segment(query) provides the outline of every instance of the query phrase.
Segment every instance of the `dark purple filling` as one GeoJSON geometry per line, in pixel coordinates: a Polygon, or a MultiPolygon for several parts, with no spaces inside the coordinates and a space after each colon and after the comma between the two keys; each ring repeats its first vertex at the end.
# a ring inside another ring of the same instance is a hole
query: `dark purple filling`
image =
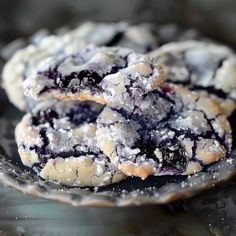
{"type": "Polygon", "coordinates": [[[66,103],[67,102],[58,102],[51,106],[50,108],[42,110],[32,115],[32,126],[38,127],[40,136],[42,140],[43,144],[42,146],[35,145],[29,148],[30,150],[34,150],[39,156],[41,163],[44,164],[48,158],[54,158],[58,157],[67,158],[72,156],[77,157],[84,155],[93,155],[95,158],[103,154],[95,147],[91,147],[84,145],[82,151],[80,144],[75,145],[70,148],[70,151],[56,152],[50,149],[49,145],[50,143],[49,139],[47,136],[47,132],[48,128],[56,130],[54,126],[55,119],[68,118],[71,124],[71,128],[75,127],[82,124],[86,122],[87,123],[94,122],[97,118],[103,108],[103,106],[96,105],[91,102],[74,102],[72,106],[67,108],[67,104],[70,104],[70,102],[66,103]]]}
{"type": "Polygon", "coordinates": [[[175,84],[182,85],[189,88],[190,89],[194,91],[205,91],[209,94],[211,94],[223,99],[227,99],[228,98],[234,100],[236,99],[231,98],[229,94],[223,90],[222,89],[218,89],[213,86],[205,86],[193,84],[189,81],[179,82],[181,81],[176,81],[169,79],[167,81],[172,83],[175,84]]]}
{"type": "MultiPolygon", "coordinates": [[[[224,146],[228,153],[231,151],[226,139],[226,134],[221,137],[216,131],[211,123],[216,119],[209,119],[205,113],[201,110],[195,110],[202,113],[208,125],[208,130],[203,133],[194,133],[194,131],[190,129],[181,129],[181,127],[175,128],[175,120],[186,110],[186,106],[182,105],[176,111],[176,99],[182,99],[172,95],[175,93],[167,87],[166,89],[158,90],[151,93],[147,96],[155,95],[153,103],[157,102],[160,97],[164,99],[167,104],[172,104],[171,108],[167,112],[163,119],[153,123],[153,121],[143,114],[139,107],[136,107],[133,112],[129,112],[123,109],[119,109],[111,108],[119,113],[128,120],[132,120],[139,123],[141,128],[137,130],[139,138],[135,144],[131,148],[138,148],[142,151],[137,155],[135,159],[145,154],[147,158],[154,159],[157,163],[159,162],[154,153],[155,149],[158,148],[164,154],[163,157],[162,168],[172,168],[177,171],[183,172],[185,169],[188,161],[193,159],[198,162],[196,158],[197,143],[196,141],[200,139],[214,139],[224,146]],[[181,141],[184,139],[191,139],[194,143],[192,150],[192,156],[188,156],[184,147],[181,141]],[[174,133],[173,138],[169,137],[163,138],[163,134],[167,134],[169,130],[174,133]],[[155,132],[156,129],[159,132],[155,132]]],[[[124,143],[120,142],[120,148],[124,147],[124,143]]],[[[125,156],[121,158],[128,159],[125,156]]],[[[119,149],[117,149],[118,153],[119,149]]]]}
{"type": "Polygon", "coordinates": [[[37,126],[41,124],[49,123],[51,127],[53,124],[53,119],[56,118],[57,120],[58,116],[58,113],[55,111],[49,108],[46,110],[38,112],[38,114],[37,115],[32,117],[32,124],[35,126],[37,126]]]}
{"type": "Polygon", "coordinates": [[[84,150],[85,151],[78,150],[78,148],[76,147],[80,146],[80,144],[76,145],[73,146],[70,151],[57,152],[53,151],[52,150],[47,148],[50,143],[46,133],[46,128],[42,128],[40,131],[40,136],[43,142],[43,144],[42,146],[38,146],[36,145],[31,147],[30,150],[36,150],[34,151],[38,154],[40,161],[40,166],[44,166],[46,163],[48,158],[49,159],[54,159],[60,157],[65,159],[73,156],[74,157],[79,157],[85,155],[91,155],[95,157],[98,157],[103,155],[101,151],[100,153],[100,150],[95,150],[92,148],[88,146],[86,147],[85,145],[84,150]]]}
{"type": "Polygon", "coordinates": [[[67,116],[69,117],[72,124],[76,125],[76,126],[86,122],[86,123],[90,123],[95,122],[98,116],[103,108],[102,104],[101,107],[99,109],[93,110],[91,108],[89,104],[84,103],[83,106],[81,103],[79,107],[77,107],[77,106],[71,109],[70,110],[70,111],[66,113],[66,118],[67,116]]]}
{"type": "Polygon", "coordinates": [[[42,110],[32,116],[32,124],[35,126],[41,125],[45,125],[47,122],[53,129],[53,120],[55,119],[59,119],[64,117],[68,117],[70,122],[74,125],[79,125],[85,122],[89,123],[94,122],[101,111],[103,107],[102,105],[99,109],[91,109],[91,105],[85,102],[81,103],[78,102],[77,105],[75,105],[68,110],[62,110],[58,111],[55,109],[51,108],[45,109],[47,110],[42,110]]]}
{"type": "MultiPolygon", "coordinates": [[[[91,92],[93,94],[101,92],[103,92],[103,90],[100,85],[100,83],[103,79],[105,76],[116,73],[121,70],[127,67],[128,62],[127,59],[128,55],[124,56],[126,57],[120,57],[124,63],[121,63],[121,65],[114,65],[111,69],[110,71],[107,71],[102,74],[100,72],[100,74],[94,69],[88,69],[79,71],[75,71],[69,74],[62,74],[62,73],[58,71],[59,66],[61,65],[66,58],[59,63],[59,64],[44,71],[39,71],[38,74],[44,76],[49,79],[54,81],[54,86],[49,87],[45,86],[39,93],[40,95],[53,89],[58,89],[58,88],[64,92],[67,91],[74,93],[76,93],[85,88],[88,88],[91,92]],[[79,80],[77,81],[79,82],[75,84],[77,85],[70,84],[73,79],[79,80]]],[[[74,61],[77,58],[81,60],[81,56],[82,55],[78,54],[77,55],[73,55],[74,61]]],[[[100,66],[98,65],[88,64],[88,67],[95,67],[95,65],[98,69],[100,66]]]]}
{"type": "MultiPolygon", "coordinates": [[[[122,41],[127,39],[124,31],[119,31],[121,32],[116,32],[112,38],[102,46],[109,46],[109,47],[118,45],[122,45],[122,41]]],[[[158,44],[157,41],[152,43],[153,44],[146,45],[138,44],[134,41],[129,40],[131,41],[130,44],[134,46],[133,47],[138,49],[139,51],[144,52],[149,52],[153,50],[157,47],[158,44]]],[[[155,33],[150,30],[153,36],[154,39],[155,37],[155,33]]],[[[125,46],[124,44],[123,46],[125,46]]]]}
{"type": "Polygon", "coordinates": [[[147,45],[145,48],[145,52],[150,52],[156,48],[157,48],[157,43],[153,44],[155,45],[147,45]]]}
{"type": "Polygon", "coordinates": [[[191,85],[193,86],[188,86],[193,90],[197,91],[206,90],[207,92],[207,93],[215,95],[220,98],[225,99],[229,98],[230,99],[234,100],[236,103],[235,99],[231,98],[229,94],[223,90],[222,89],[218,89],[213,86],[205,86],[195,85],[191,85]]]}
{"type": "MultiPolygon", "coordinates": [[[[58,87],[64,89],[68,87],[72,79],[78,79],[80,83],[79,86],[84,87],[92,88],[101,82],[103,78],[97,72],[93,71],[81,70],[83,71],[78,72],[74,72],[69,75],[63,76],[61,76],[59,82],[57,83],[58,87]]],[[[71,87],[72,92],[78,88],[75,87],[71,87]]]]}

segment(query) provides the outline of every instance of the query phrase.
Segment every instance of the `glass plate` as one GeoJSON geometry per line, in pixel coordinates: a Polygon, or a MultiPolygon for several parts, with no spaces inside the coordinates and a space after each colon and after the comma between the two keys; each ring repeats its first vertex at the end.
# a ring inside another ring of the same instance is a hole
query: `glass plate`
{"type": "Polygon", "coordinates": [[[11,186],[24,193],[42,198],[49,199],[66,203],[76,206],[96,206],[100,207],[107,206],[125,206],[151,204],[165,204],[177,200],[192,196],[219,183],[226,181],[236,173],[236,162],[235,157],[236,151],[233,151],[230,158],[222,160],[204,169],[204,171],[191,176],[172,176],[150,177],[144,181],[138,178],[128,178],[119,183],[104,187],[94,188],[68,188],[55,183],[43,180],[28,168],[23,166],[18,155],[16,145],[14,138],[14,130],[17,123],[21,118],[23,114],[9,103],[4,92],[0,91],[0,144],[0,181],[4,184],[11,186]]]}

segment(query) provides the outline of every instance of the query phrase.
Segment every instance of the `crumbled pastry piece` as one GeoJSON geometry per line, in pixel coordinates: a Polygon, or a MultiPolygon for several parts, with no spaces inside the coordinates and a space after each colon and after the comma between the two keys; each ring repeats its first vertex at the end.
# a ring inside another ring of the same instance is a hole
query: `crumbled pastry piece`
{"type": "Polygon", "coordinates": [[[119,171],[100,150],[97,145],[96,138],[96,119],[103,106],[94,103],[84,102],[68,102],[48,101],[38,104],[32,113],[27,113],[22,120],[17,126],[15,132],[18,149],[21,159],[24,165],[32,167],[43,179],[55,181],[68,186],[102,186],[118,182],[126,177],[119,171]]]}
{"type": "Polygon", "coordinates": [[[32,75],[24,81],[24,89],[25,95],[30,96],[35,99],[42,99],[55,98],[63,100],[91,100],[103,104],[118,105],[123,106],[132,107],[134,101],[141,99],[141,95],[156,89],[164,81],[164,77],[162,67],[157,64],[157,62],[150,57],[142,54],[135,54],[132,50],[118,47],[98,47],[96,48],[83,50],[74,55],[67,56],[63,58],[50,57],[43,61],[38,67],[36,73],[32,75]]]}
{"type": "Polygon", "coordinates": [[[192,174],[202,170],[204,166],[208,165],[225,157],[230,153],[232,140],[230,126],[225,116],[220,114],[221,110],[211,99],[202,96],[183,87],[166,83],[155,91],[149,93],[143,96],[143,98],[135,107],[132,112],[126,110],[122,108],[109,107],[105,107],[97,119],[97,142],[102,151],[110,158],[111,162],[127,175],[137,176],[144,179],[150,175],[167,175],[192,174]]]}
{"type": "Polygon", "coordinates": [[[230,48],[210,42],[188,40],[190,41],[175,42],[169,43],[150,53],[150,55],[157,59],[161,63],[164,65],[164,69],[167,76],[167,81],[177,84],[181,84],[191,89],[199,92],[203,95],[206,96],[210,95],[212,99],[220,105],[222,109],[222,112],[228,116],[232,114],[236,107],[236,56],[230,48]]]}

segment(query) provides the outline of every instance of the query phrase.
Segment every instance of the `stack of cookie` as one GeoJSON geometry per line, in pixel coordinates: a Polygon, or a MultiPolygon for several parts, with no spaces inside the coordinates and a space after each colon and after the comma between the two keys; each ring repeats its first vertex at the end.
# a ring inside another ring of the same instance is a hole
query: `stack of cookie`
{"type": "Polygon", "coordinates": [[[27,166],[31,167],[44,179],[55,181],[68,186],[103,186],[121,181],[127,176],[135,176],[144,179],[151,175],[186,175],[201,171],[206,166],[228,156],[231,150],[232,138],[230,125],[227,119],[233,112],[236,106],[236,57],[228,47],[205,41],[182,39],[178,42],[169,42],[158,48],[158,32],[152,30],[149,25],[140,25],[132,26],[126,23],[108,24],[97,24],[89,22],[62,36],[48,36],[36,45],[31,45],[16,52],[6,65],[3,71],[4,86],[11,101],[20,109],[28,111],[16,128],[16,141],[22,162],[27,166]]]}

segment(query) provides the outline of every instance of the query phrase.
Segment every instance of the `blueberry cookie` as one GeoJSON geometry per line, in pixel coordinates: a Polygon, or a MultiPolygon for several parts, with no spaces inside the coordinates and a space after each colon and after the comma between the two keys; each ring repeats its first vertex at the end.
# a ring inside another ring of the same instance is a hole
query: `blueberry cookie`
{"type": "Polygon", "coordinates": [[[32,99],[25,97],[23,93],[22,84],[23,81],[36,70],[36,68],[41,61],[50,56],[59,57],[61,54],[65,56],[76,52],[89,45],[95,45],[99,46],[106,45],[108,46],[119,45],[131,48],[139,52],[146,52],[155,49],[156,45],[155,37],[152,34],[150,27],[143,25],[134,25],[132,26],[126,23],[117,23],[111,24],[87,22],[75,29],[67,32],[63,35],[51,35],[43,37],[37,37],[37,39],[28,46],[15,52],[14,54],[4,67],[2,75],[3,79],[3,85],[11,102],[21,110],[30,110],[35,104],[32,99]]]}
{"type": "Polygon", "coordinates": [[[165,71],[167,74],[167,81],[178,84],[182,84],[188,87],[192,90],[200,91],[204,95],[208,96],[208,94],[221,106],[223,113],[228,116],[236,109],[236,57],[231,49],[227,47],[213,43],[197,41],[190,40],[192,41],[186,41],[166,44],[150,54],[161,63],[165,64],[165,71]]]}
{"type": "Polygon", "coordinates": [[[18,149],[21,159],[24,165],[32,167],[43,179],[55,181],[68,186],[101,186],[111,184],[123,180],[124,176],[109,160],[99,149],[96,142],[96,119],[103,106],[94,103],[82,102],[84,103],[74,102],[68,102],[48,101],[38,104],[32,113],[27,113],[22,120],[17,126],[15,132],[18,149]]]}
{"type": "Polygon", "coordinates": [[[196,40],[202,40],[203,38],[203,36],[196,30],[191,28],[189,29],[185,29],[175,24],[171,23],[170,24],[166,24],[160,25],[157,27],[156,26],[156,30],[155,34],[158,40],[158,44],[159,46],[167,43],[178,41],[184,41],[193,39],[196,40]]]}
{"type": "Polygon", "coordinates": [[[220,114],[220,110],[216,104],[210,99],[200,96],[196,93],[177,85],[166,84],[156,90],[145,95],[140,103],[136,104],[135,108],[131,113],[124,109],[119,109],[106,106],[99,116],[97,122],[97,130],[96,134],[99,147],[121,171],[127,175],[139,176],[143,179],[150,175],[183,174],[191,174],[202,170],[204,166],[217,161],[222,158],[226,157],[230,152],[232,139],[230,126],[225,116],[220,114]]]}
{"type": "Polygon", "coordinates": [[[70,34],[74,34],[78,35],[78,30],[82,39],[87,42],[93,44],[97,46],[119,46],[128,48],[132,49],[137,52],[141,53],[145,53],[155,49],[158,45],[156,34],[154,30],[154,26],[150,24],[144,24],[146,23],[136,25],[132,25],[126,22],[110,23],[86,22],[73,32],[70,34]]]}
{"type": "Polygon", "coordinates": [[[85,49],[74,55],[67,56],[63,58],[51,57],[43,61],[37,68],[37,72],[25,80],[23,84],[25,95],[29,96],[35,99],[41,99],[56,98],[62,100],[89,100],[104,104],[120,104],[128,107],[135,100],[141,98],[141,95],[156,89],[164,81],[164,77],[162,67],[155,62],[151,57],[141,54],[135,54],[132,50],[118,47],[99,47],[91,49],[85,49]]]}
{"type": "Polygon", "coordinates": [[[22,84],[25,79],[34,72],[39,63],[46,58],[52,55],[56,57],[60,57],[61,52],[65,55],[70,54],[76,50],[80,50],[86,46],[89,47],[86,43],[79,41],[74,40],[68,37],[64,37],[61,39],[56,36],[48,36],[50,37],[43,38],[40,44],[36,45],[29,45],[28,47],[18,50],[11,58],[6,64],[3,69],[2,75],[3,81],[3,86],[10,100],[15,106],[21,110],[30,110],[35,104],[32,99],[25,97],[23,91],[22,84]]]}

